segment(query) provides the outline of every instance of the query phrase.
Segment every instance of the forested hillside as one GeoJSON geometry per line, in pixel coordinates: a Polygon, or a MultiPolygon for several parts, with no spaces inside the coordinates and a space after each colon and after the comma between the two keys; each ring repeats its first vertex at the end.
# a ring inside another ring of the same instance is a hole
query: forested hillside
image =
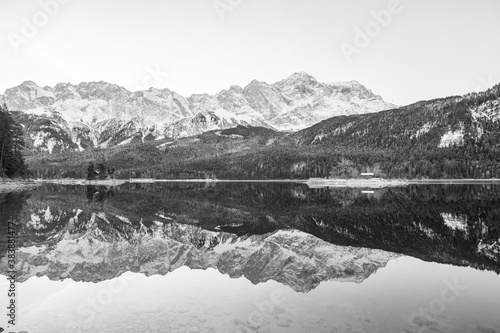
{"type": "Polygon", "coordinates": [[[482,93],[473,93],[462,97],[458,96],[416,103],[402,108],[371,114],[332,118],[289,136],[283,140],[283,145],[329,151],[333,154],[341,153],[344,158],[342,165],[351,165],[353,176],[364,168],[379,173],[383,176],[398,177],[465,178],[485,178],[500,177],[500,84],[482,93]],[[388,158],[390,163],[383,162],[388,158]]]}
{"type": "Polygon", "coordinates": [[[23,128],[13,120],[5,104],[2,105],[0,105],[0,177],[16,177],[25,175],[27,171],[25,166],[23,154],[24,142],[23,128]]]}
{"type": "Polygon", "coordinates": [[[245,155],[264,150],[272,146],[272,142],[285,134],[265,128],[237,126],[238,127],[221,131],[212,131],[193,137],[174,140],[164,140],[141,143],[134,143],[102,149],[93,149],[80,152],[68,151],[56,154],[40,153],[28,155],[27,160],[31,170],[35,177],[48,178],[85,178],[87,174],[87,164],[93,162],[101,163],[107,168],[115,168],[114,177],[127,179],[131,177],[158,178],[248,178],[245,166],[238,166],[241,160],[245,155]]]}
{"type": "Polygon", "coordinates": [[[484,92],[420,102],[401,108],[370,114],[335,117],[293,134],[286,134],[267,129],[241,126],[234,129],[207,132],[193,137],[171,141],[167,140],[136,143],[104,149],[54,154],[36,154],[28,157],[29,164],[36,177],[71,177],[84,178],[87,163],[98,160],[116,169],[115,178],[142,177],[169,178],[269,179],[278,178],[341,177],[345,178],[358,177],[363,172],[373,172],[375,176],[387,178],[500,178],[500,85],[484,92]]]}

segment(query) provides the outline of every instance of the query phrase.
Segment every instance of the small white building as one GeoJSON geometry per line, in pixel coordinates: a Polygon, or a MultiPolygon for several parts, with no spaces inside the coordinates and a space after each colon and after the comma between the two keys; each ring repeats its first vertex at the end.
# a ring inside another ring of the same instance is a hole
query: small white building
{"type": "Polygon", "coordinates": [[[359,175],[364,176],[368,176],[366,177],[370,176],[374,176],[374,173],[362,173],[359,175]]]}

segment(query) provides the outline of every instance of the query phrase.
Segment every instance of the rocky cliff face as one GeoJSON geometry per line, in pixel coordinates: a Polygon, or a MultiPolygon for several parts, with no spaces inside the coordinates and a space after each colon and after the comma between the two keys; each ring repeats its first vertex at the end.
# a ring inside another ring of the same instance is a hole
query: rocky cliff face
{"type": "MultiPolygon", "coordinates": [[[[69,212],[48,207],[32,214],[30,219],[24,227],[26,231],[51,233],[50,237],[42,242],[35,241],[17,250],[19,282],[25,281],[32,276],[47,276],[51,279],[70,278],[77,281],[96,282],[111,279],[127,271],[164,275],[182,266],[198,269],[214,268],[234,278],[243,276],[255,284],[271,280],[286,284],[296,291],[307,292],[319,285],[322,281],[331,280],[361,282],[398,255],[380,250],[333,245],[306,233],[295,230],[281,230],[266,234],[239,237],[230,233],[205,230],[196,226],[167,222],[165,217],[158,216],[158,221],[147,227],[141,224],[139,228],[134,227],[122,216],[103,213],[84,214],[80,209],[69,212]],[[49,231],[51,221],[66,221],[66,227],[54,233],[49,231]]],[[[6,271],[6,258],[0,260],[0,271],[6,271]]]]}
{"type": "Polygon", "coordinates": [[[23,111],[18,120],[25,126],[29,142],[35,150],[54,152],[55,151],[83,149],[125,143],[135,140],[155,139],[196,135],[209,130],[227,129],[238,125],[266,127],[272,129],[291,131],[302,129],[333,116],[374,112],[394,108],[392,104],[384,102],[380,96],[374,94],[356,81],[324,84],[305,73],[294,73],[288,78],[272,84],[254,80],[245,87],[233,86],[215,95],[196,94],[186,98],[168,89],[151,88],[143,91],[132,92],[120,86],[100,81],[77,84],[60,83],[52,87],[40,87],[33,82],[27,81],[18,86],[6,90],[1,97],[11,111],[23,111]]]}

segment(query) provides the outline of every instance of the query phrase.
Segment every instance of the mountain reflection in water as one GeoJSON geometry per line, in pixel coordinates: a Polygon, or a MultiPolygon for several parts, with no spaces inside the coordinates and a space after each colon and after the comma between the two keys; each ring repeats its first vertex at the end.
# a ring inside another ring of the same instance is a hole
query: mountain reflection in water
{"type": "MultiPolygon", "coordinates": [[[[301,258],[318,256],[314,249],[325,244],[334,249],[334,245],[354,247],[350,251],[377,249],[416,257],[423,260],[500,271],[500,187],[485,185],[424,185],[378,189],[372,194],[362,193],[362,189],[337,188],[313,189],[294,184],[210,184],[180,183],[174,184],[126,184],[118,187],[74,186],[45,185],[28,193],[11,193],[4,197],[2,221],[15,217],[19,224],[19,247],[45,247],[40,254],[31,253],[39,260],[49,257],[47,251],[56,251],[57,246],[77,244],[81,241],[106,247],[102,251],[117,251],[117,243],[127,247],[127,252],[119,255],[130,264],[116,267],[116,272],[100,279],[106,279],[126,270],[141,271],[137,251],[166,242],[165,248],[172,253],[173,241],[182,248],[176,255],[183,259],[175,262],[212,268],[214,259],[200,258],[202,252],[213,256],[229,246],[242,249],[250,245],[252,254],[230,252],[240,267],[226,268],[231,276],[246,275],[252,282],[264,281],[275,273],[266,277],[262,270],[268,265],[255,258],[282,259],[284,250],[301,242],[305,243],[297,254],[301,258]],[[256,261],[254,266],[242,267],[241,257],[256,261]],[[285,234],[278,230],[296,230],[285,234]],[[258,277],[253,273],[258,271],[262,276],[258,277]]],[[[324,272],[316,266],[310,271],[321,275],[323,279],[347,277],[349,272],[358,277],[367,276],[382,264],[383,260],[358,270],[346,267],[324,272]]],[[[82,254],[75,264],[76,269],[86,261],[82,244],[82,254]]],[[[65,271],[71,277],[71,268],[52,270],[54,276],[65,271]]],[[[160,272],[173,269],[168,258],[160,272]]],[[[221,259],[227,267],[229,253],[225,253],[221,259]]],[[[85,281],[92,278],[74,276],[85,281]]],[[[141,259],[152,260],[151,254],[141,259]]],[[[308,272],[305,262],[302,269],[308,272]]],[[[167,254],[157,254],[158,259],[167,254]]],[[[99,273],[100,267],[93,267],[99,273]]]]}
{"type": "MultiPolygon", "coordinates": [[[[424,185],[376,189],[373,193],[351,188],[331,188],[313,189],[297,184],[234,184],[169,183],[163,184],[127,184],[116,187],[45,185],[28,192],[1,194],[0,256],[6,253],[6,221],[16,221],[18,282],[22,288],[21,322],[28,331],[52,332],[65,331],[135,331],[280,332],[382,331],[495,332],[500,327],[493,312],[499,307],[500,235],[500,187],[487,185],[424,185]],[[430,303],[452,283],[465,288],[453,304],[446,304],[448,313],[428,315],[417,312],[420,306],[430,303]],[[124,278],[128,287],[113,297],[113,307],[89,308],[88,301],[120,285],[124,278]],[[263,317],[257,322],[247,319],[256,313],[263,317]]],[[[7,272],[7,260],[0,258],[0,272],[7,272]]]]}

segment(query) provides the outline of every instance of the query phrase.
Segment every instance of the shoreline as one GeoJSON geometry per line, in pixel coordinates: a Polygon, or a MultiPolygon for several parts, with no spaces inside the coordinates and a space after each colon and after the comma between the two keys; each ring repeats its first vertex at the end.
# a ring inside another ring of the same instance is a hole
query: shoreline
{"type": "Polygon", "coordinates": [[[496,183],[500,184],[500,179],[394,179],[372,178],[363,179],[361,178],[347,178],[325,179],[320,178],[298,179],[158,179],[142,178],[120,179],[95,180],[75,179],[68,179],[36,179],[31,181],[35,183],[48,183],[86,185],[119,185],[127,183],[133,183],[137,184],[144,183],[166,183],[170,182],[175,183],[177,182],[182,183],[188,182],[195,183],[289,183],[312,184],[323,184],[342,185],[346,184],[350,185],[363,184],[409,185],[414,184],[479,184],[483,183],[488,184],[496,183]]]}
{"type": "Polygon", "coordinates": [[[66,185],[84,185],[117,186],[128,183],[135,184],[170,183],[293,183],[306,185],[312,188],[335,187],[370,188],[378,188],[417,185],[459,185],[500,184],[500,179],[388,179],[376,178],[362,179],[358,178],[354,179],[322,179],[318,178],[302,179],[273,179],[251,180],[208,179],[140,179],[134,179],[88,180],[82,179],[38,179],[22,180],[0,179],[0,193],[26,190],[44,184],[44,183],[66,185]]]}
{"type": "Polygon", "coordinates": [[[127,180],[121,180],[117,179],[107,180],[96,180],[74,179],[37,179],[33,182],[40,184],[47,183],[59,184],[64,185],[105,185],[116,186],[124,184],[130,182],[127,180]]]}
{"type": "Polygon", "coordinates": [[[17,192],[22,191],[36,187],[42,184],[37,183],[33,180],[6,179],[0,178],[0,193],[17,192]]]}
{"type": "Polygon", "coordinates": [[[487,184],[500,184],[500,179],[390,179],[376,178],[358,179],[360,178],[352,179],[325,179],[311,178],[304,182],[310,187],[316,188],[327,187],[359,187],[376,188],[391,187],[415,185],[445,185],[449,184],[462,185],[487,184]]]}

